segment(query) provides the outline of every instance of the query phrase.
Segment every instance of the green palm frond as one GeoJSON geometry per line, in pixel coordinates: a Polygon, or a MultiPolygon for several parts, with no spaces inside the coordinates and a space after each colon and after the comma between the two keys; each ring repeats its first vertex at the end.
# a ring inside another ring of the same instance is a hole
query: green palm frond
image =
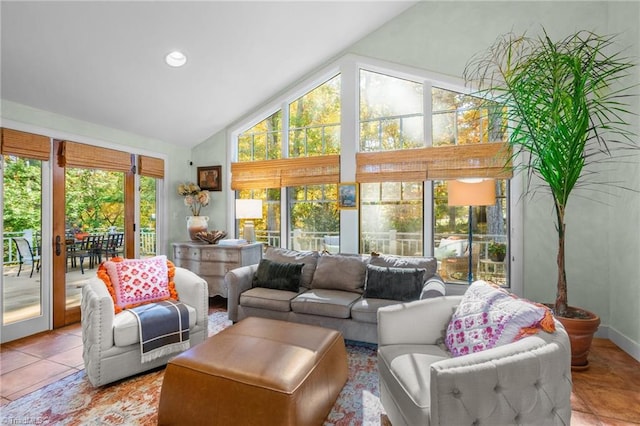
{"type": "MultiPolygon", "coordinates": [[[[499,37],[492,46],[469,61],[464,72],[465,81],[478,87],[478,92],[491,102],[497,102],[505,108],[509,144],[514,156],[508,160],[514,164],[515,157],[524,154],[524,163],[520,166],[531,178],[536,177],[544,181],[553,198],[557,217],[556,227],[559,240],[558,267],[558,296],[556,300],[556,309],[566,308],[566,280],[564,268],[564,214],[570,195],[575,188],[587,184],[612,184],[619,187],[618,183],[592,179],[598,172],[594,165],[624,158],[638,151],[637,139],[627,122],[629,116],[634,114],[629,107],[632,87],[624,85],[635,63],[614,48],[615,36],[601,36],[589,31],[581,31],[555,42],[544,32],[537,39],[511,33],[499,37]]],[[[529,186],[527,192],[539,190],[529,186]]]]}

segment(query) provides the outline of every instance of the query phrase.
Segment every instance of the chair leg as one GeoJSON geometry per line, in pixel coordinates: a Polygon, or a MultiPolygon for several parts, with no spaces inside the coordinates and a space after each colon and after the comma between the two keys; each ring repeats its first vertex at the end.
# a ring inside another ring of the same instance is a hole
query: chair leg
{"type": "Polygon", "coordinates": [[[32,267],[30,275],[30,277],[31,279],[34,271],[35,263],[32,259],[32,267]]]}
{"type": "Polygon", "coordinates": [[[84,263],[84,257],[80,257],[80,263],[81,273],[84,274],[83,261],[84,263]]]}
{"type": "Polygon", "coordinates": [[[17,274],[18,278],[19,277],[23,263],[21,260],[19,263],[19,270],[17,274]]]}

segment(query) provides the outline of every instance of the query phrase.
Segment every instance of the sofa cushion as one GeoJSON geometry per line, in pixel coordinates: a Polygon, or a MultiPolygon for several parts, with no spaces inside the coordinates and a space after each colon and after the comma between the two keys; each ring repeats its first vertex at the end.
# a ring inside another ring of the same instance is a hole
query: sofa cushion
{"type": "Polygon", "coordinates": [[[369,264],[377,266],[397,268],[414,268],[425,269],[424,280],[426,280],[436,274],[437,268],[437,259],[433,257],[414,257],[387,255],[376,255],[371,257],[369,264]]]}
{"type": "Polygon", "coordinates": [[[379,308],[399,303],[397,300],[370,298],[363,298],[356,301],[351,308],[351,316],[355,321],[377,324],[377,312],[379,308]]]}
{"type": "Polygon", "coordinates": [[[364,293],[364,298],[370,298],[387,299],[406,302],[419,299],[423,285],[423,278],[425,273],[425,269],[411,268],[399,268],[383,267],[372,265],[367,265],[367,271],[365,288],[364,293]]]}
{"type": "MultiPolygon", "coordinates": [[[[138,343],[140,342],[140,334],[139,323],[135,315],[131,312],[125,310],[115,315],[113,323],[114,342],[115,346],[122,347],[138,343]]],[[[197,314],[196,309],[190,306],[185,304],[188,310],[189,316],[189,328],[191,329],[195,326],[197,314]]]]}
{"type": "Polygon", "coordinates": [[[528,335],[534,334],[542,330],[552,333],[555,329],[555,322],[550,309],[543,305],[521,299],[496,285],[491,284],[484,281],[475,281],[467,290],[452,317],[447,327],[445,343],[453,356],[460,356],[481,351],[513,342],[528,335]]]}
{"type": "Polygon", "coordinates": [[[333,290],[325,289],[313,289],[300,294],[291,301],[291,310],[297,313],[315,315],[338,318],[349,318],[351,315],[351,307],[355,301],[360,298],[360,294],[348,291],[333,290]]]}
{"type": "Polygon", "coordinates": [[[303,252],[272,247],[269,247],[265,253],[264,258],[278,262],[285,263],[293,263],[304,264],[301,275],[300,286],[309,288],[316,269],[317,262],[320,255],[318,252],[303,252]]]}
{"type": "Polygon", "coordinates": [[[262,258],[253,279],[253,287],[261,287],[295,292],[299,291],[301,272],[304,264],[296,263],[282,263],[262,258]]]}
{"type": "Polygon", "coordinates": [[[311,285],[311,289],[331,289],[362,293],[366,274],[366,269],[367,259],[359,255],[338,255],[324,254],[319,257],[316,269],[311,285]]]}
{"type": "Polygon", "coordinates": [[[286,312],[291,311],[291,300],[298,295],[298,293],[289,291],[271,289],[258,287],[255,287],[242,293],[240,297],[240,306],[264,309],[275,311],[286,312]]]}

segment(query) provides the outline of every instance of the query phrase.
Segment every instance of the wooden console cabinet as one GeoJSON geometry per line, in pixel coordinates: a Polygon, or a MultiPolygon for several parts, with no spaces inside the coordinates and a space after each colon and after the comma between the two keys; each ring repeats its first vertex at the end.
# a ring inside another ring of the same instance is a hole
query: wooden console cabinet
{"type": "Polygon", "coordinates": [[[238,267],[259,263],[262,258],[263,245],[259,243],[247,244],[236,246],[223,246],[190,241],[173,243],[174,265],[190,270],[207,281],[210,297],[218,295],[227,298],[228,292],[223,278],[227,272],[238,267]]]}

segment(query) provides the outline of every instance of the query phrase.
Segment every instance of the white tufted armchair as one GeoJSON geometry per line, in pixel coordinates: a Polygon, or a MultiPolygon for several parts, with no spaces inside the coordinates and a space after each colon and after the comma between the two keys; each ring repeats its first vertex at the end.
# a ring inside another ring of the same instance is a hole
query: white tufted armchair
{"type": "MultiPolygon", "coordinates": [[[[119,380],[166,364],[173,355],[167,355],[150,362],[142,363],[140,351],[140,333],[138,324],[134,316],[123,312],[115,315],[113,300],[102,280],[95,275],[83,288],[81,305],[83,346],[83,356],[86,374],[93,386],[99,386],[119,380]]],[[[204,340],[208,334],[208,286],[205,280],[188,270],[176,266],[174,281],[180,299],[189,309],[189,345],[194,346],[204,340]]]]}
{"type": "Polygon", "coordinates": [[[386,307],[378,309],[378,360],[381,402],[393,426],[410,425],[472,425],[476,424],[507,425],[524,424],[569,425],[571,414],[570,398],[571,394],[570,344],[566,332],[560,323],[556,321],[556,332],[552,334],[541,332],[512,343],[480,352],[451,359],[440,342],[451,317],[462,296],[446,296],[386,307]]]}

